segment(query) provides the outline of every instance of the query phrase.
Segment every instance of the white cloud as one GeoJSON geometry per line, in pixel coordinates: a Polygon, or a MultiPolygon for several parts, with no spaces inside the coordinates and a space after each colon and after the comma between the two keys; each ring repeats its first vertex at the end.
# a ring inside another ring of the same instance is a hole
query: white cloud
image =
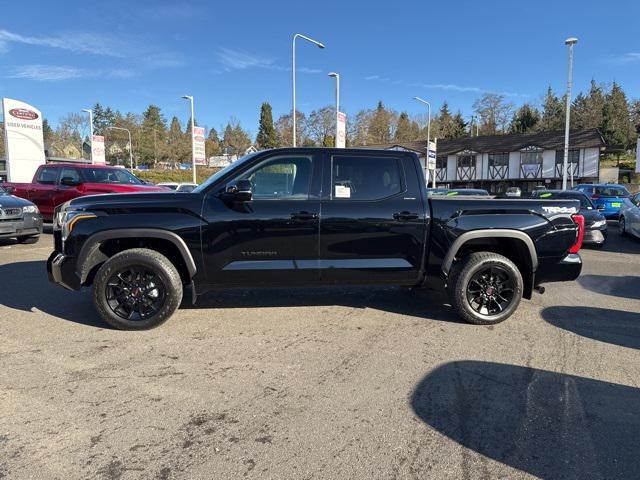
{"type": "Polygon", "coordinates": [[[613,60],[617,63],[627,63],[640,62],[640,53],[634,52],[630,52],[614,57],[613,60]]]}
{"type": "Polygon", "coordinates": [[[69,32],[55,36],[28,36],[0,29],[0,42],[9,43],[16,43],[60,49],[77,53],[87,53],[96,55],[116,57],[124,58],[128,46],[121,41],[111,37],[93,33],[79,32],[69,32]]]}
{"type": "Polygon", "coordinates": [[[218,58],[225,68],[229,70],[236,69],[241,70],[251,68],[272,68],[274,60],[271,58],[263,57],[243,51],[224,48],[220,48],[216,54],[218,58]]]}
{"type": "Polygon", "coordinates": [[[315,74],[320,73],[323,71],[321,69],[304,67],[298,67],[297,70],[298,71],[302,73],[315,74]]]}
{"type": "Polygon", "coordinates": [[[498,94],[509,97],[529,97],[528,94],[513,92],[499,92],[475,86],[463,86],[455,84],[431,84],[420,82],[409,82],[397,79],[392,80],[386,77],[381,77],[378,75],[372,75],[364,78],[366,80],[373,80],[384,83],[389,82],[395,85],[401,85],[406,87],[417,88],[432,89],[448,91],[452,91],[466,93],[475,93],[479,94],[492,93],[498,94]]]}
{"type": "Polygon", "coordinates": [[[372,80],[379,80],[380,78],[380,76],[378,75],[371,75],[364,78],[364,79],[369,81],[372,80]]]}
{"type": "Polygon", "coordinates": [[[25,65],[10,67],[7,78],[31,80],[36,81],[60,81],[94,77],[129,78],[135,75],[133,71],[126,69],[97,70],[85,69],[69,66],[49,65],[34,64],[30,65],[25,65]]]}
{"type": "Polygon", "coordinates": [[[0,40],[0,55],[8,52],[9,51],[9,47],[7,43],[7,42],[0,40]]]}

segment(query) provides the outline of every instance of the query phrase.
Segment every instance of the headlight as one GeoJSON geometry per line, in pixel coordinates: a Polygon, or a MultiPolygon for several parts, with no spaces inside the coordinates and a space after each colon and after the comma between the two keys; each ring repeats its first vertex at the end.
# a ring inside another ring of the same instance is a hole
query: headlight
{"type": "Polygon", "coordinates": [[[592,228],[599,228],[606,225],[607,223],[607,221],[605,220],[599,220],[601,221],[597,221],[592,224],[592,228]]]}
{"type": "Polygon", "coordinates": [[[62,230],[62,241],[65,241],[77,223],[82,220],[96,218],[96,215],[90,212],[82,211],[76,211],[73,210],[69,211],[58,212],[54,224],[54,228],[62,230]]]}
{"type": "Polygon", "coordinates": [[[35,214],[39,213],[37,206],[33,205],[28,205],[23,207],[23,213],[30,213],[35,214]]]}

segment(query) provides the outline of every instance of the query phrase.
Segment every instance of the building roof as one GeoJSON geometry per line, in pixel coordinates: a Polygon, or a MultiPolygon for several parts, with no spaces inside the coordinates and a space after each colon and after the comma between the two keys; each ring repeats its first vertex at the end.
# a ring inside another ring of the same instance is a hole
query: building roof
{"type": "MultiPolygon", "coordinates": [[[[501,152],[512,152],[531,146],[539,147],[548,150],[556,150],[564,148],[564,131],[558,130],[527,134],[511,134],[455,138],[457,139],[442,139],[437,141],[437,154],[442,155],[454,154],[467,150],[480,153],[501,152]]],[[[603,138],[598,129],[589,129],[585,130],[574,130],[570,132],[570,148],[587,148],[591,147],[600,148],[606,146],[603,138]]],[[[366,148],[383,148],[387,149],[397,147],[414,151],[424,154],[426,150],[426,141],[416,141],[412,142],[396,142],[384,145],[367,145],[366,148]]]]}

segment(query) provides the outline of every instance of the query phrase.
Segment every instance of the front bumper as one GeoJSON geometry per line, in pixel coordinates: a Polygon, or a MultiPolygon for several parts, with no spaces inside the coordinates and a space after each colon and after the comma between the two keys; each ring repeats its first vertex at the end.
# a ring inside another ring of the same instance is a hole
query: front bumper
{"type": "Polygon", "coordinates": [[[579,254],[569,254],[559,260],[555,260],[540,259],[539,265],[535,275],[535,281],[534,285],[539,285],[543,283],[566,281],[572,281],[578,278],[581,272],[583,263],[579,254]]]}
{"type": "Polygon", "coordinates": [[[81,286],[80,280],[75,271],[75,259],[67,257],[64,254],[54,251],[47,261],[47,272],[49,281],[70,290],[79,290],[81,286]]]}
{"type": "Polygon", "coordinates": [[[43,221],[41,215],[25,214],[23,218],[19,218],[8,220],[4,220],[0,222],[0,238],[6,238],[41,235],[43,228],[43,221]]]}

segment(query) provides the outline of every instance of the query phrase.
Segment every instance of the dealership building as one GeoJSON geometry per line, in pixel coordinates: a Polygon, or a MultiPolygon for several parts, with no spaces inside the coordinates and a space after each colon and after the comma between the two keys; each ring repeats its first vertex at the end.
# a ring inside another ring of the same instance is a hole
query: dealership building
{"type": "MultiPolygon", "coordinates": [[[[452,188],[484,188],[493,193],[503,192],[509,187],[516,186],[521,188],[523,192],[531,191],[536,185],[543,185],[549,188],[561,188],[563,171],[564,147],[564,131],[552,131],[529,134],[512,134],[456,138],[437,141],[436,180],[438,186],[452,188]]],[[[597,129],[570,131],[568,166],[568,179],[573,175],[574,183],[597,182],[600,174],[599,159],[605,147],[603,137],[597,129]]],[[[367,148],[380,148],[396,150],[407,150],[417,153],[424,167],[426,148],[426,140],[416,142],[399,142],[383,145],[368,145],[367,148]]]]}

